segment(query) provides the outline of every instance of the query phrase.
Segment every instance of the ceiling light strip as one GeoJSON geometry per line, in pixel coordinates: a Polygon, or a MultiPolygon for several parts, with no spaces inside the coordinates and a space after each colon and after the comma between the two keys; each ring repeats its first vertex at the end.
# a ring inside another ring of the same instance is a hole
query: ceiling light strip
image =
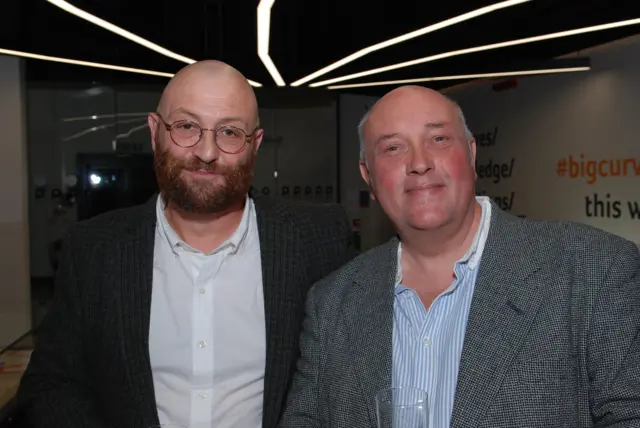
{"type": "Polygon", "coordinates": [[[276,0],[261,0],[257,9],[257,33],[258,55],[261,60],[267,69],[269,73],[278,86],[286,86],[285,82],[281,76],[277,68],[269,55],[270,27],[271,9],[276,0]]]}
{"type": "Polygon", "coordinates": [[[69,13],[96,25],[130,40],[138,44],[163,55],[188,64],[195,62],[194,60],[178,54],[134,34],[113,24],[72,5],[68,2],[64,0],[46,0],[50,3],[64,10],[69,13]]]}
{"type": "Polygon", "coordinates": [[[352,54],[292,83],[291,86],[299,86],[321,76],[371,53],[409,40],[472,19],[498,10],[521,4],[531,0],[509,0],[480,8],[452,18],[428,26],[385,41],[362,49],[352,54]]]}
{"type": "Polygon", "coordinates": [[[0,49],[0,54],[8,55],[27,58],[75,65],[119,71],[172,78],[175,74],[128,67],[99,63],[63,58],[43,55],[5,49],[0,49]]]}
{"type": "Polygon", "coordinates": [[[436,81],[474,79],[493,78],[519,76],[534,75],[588,71],[590,67],[584,67],[572,67],[548,69],[518,71],[506,72],[486,73],[459,75],[430,77],[411,79],[361,83],[330,86],[327,89],[344,89],[368,87],[400,85],[436,81]]]}
{"type": "MultiPolygon", "coordinates": [[[[178,54],[117,26],[113,24],[74,6],[67,1],[63,0],[46,0],[50,3],[69,13],[94,24],[100,27],[123,37],[160,54],[187,64],[193,64],[195,60],[178,54]]],[[[263,86],[260,83],[248,80],[251,85],[257,87],[263,86]]]]}
{"type": "Polygon", "coordinates": [[[110,128],[128,123],[132,123],[137,122],[146,121],[146,117],[142,118],[133,119],[121,120],[115,122],[99,125],[93,126],[78,132],[70,136],[62,138],[64,142],[68,142],[72,140],[76,139],[88,134],[110,128]]]}
{"type": "Polygon", "coordinates": [[[98,120],[110,118],[131,117],[147,117],[149,112],[141,112],[139,113],[125,113],[103,114],[65,118],[61,120],[64,122],[70,122],[90,120],[98,120]]]}
{"type": "Polygon", "coordinates": [[[640,24],[640,18],[571,30],[503,42],[448,52],[396,64],[339,77],[315,83],[310,85],[312,87],[317,87],[331,84],[398,69],[451,57],[512,46],[565,37],[627,26],[640,24]]]}

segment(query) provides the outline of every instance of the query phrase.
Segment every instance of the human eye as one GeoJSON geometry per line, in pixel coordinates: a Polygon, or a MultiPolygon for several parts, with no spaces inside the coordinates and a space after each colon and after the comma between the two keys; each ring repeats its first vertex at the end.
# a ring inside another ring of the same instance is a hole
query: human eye
{"type": "Polygon", "coordinates": [[[219,135],[220,135],[227,138],[241,138],[243,134],[241,133],[243,132],[238,129],[234,127],[228,126],[222,128],[218,131],[219,135]]]}
{"type": "Polygon", "coordinates": [[[178,121],[173,124],[173,127],[179,130],[184,131],[191,131],[198,128],[199,127],[195,124],[187,121],[178,121]]]}
{"type": "Polygon", "coordinates": [[[389,155],[395,155],[403,153],[406,149],[406,145],[399,141],[390,141],[381,145],[380,150],[382,154],[389,155]]]}

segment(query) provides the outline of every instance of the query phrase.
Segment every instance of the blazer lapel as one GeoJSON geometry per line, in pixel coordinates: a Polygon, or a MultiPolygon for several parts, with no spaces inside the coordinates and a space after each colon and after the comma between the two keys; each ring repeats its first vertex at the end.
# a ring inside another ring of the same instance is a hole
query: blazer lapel
{"type": "Polygon", "coordinates": [[[485,247],[471,305],[461,359],[451,424],[451,428],[460,428],[474,425],[481,419],[501,385],[503,379],[519,350],[538,310],[542,296],[531,277],[540,267],[539,252],[525,246],[509,247],[505,244],[504,236],[511,238],[506,242],[528,242],[523,231],[512,217],[501,211],[494,205],[491,227],[485,247]]]}
{"type": "Polygon", "coordinates": [[[376,426],[376,417],[375,396],[381,390],[392,386],[392,350],[394,289],[397,261],[398,240],[394,238],[373,253],[371,260],[367,260],[367,266],[356,275],[354,287],[345,300],[343,311],[350,335],[352,359],[359,381],[363,397],[367,405],[371,426],[376,426]]]}
{"type": "Polygon", "coordinates": [[[305,283],[304,272],[298,264],[300,239],[296,239],[298,233],[285,208],[275,204],[263,197],[254,197],[260,244],[267,346],[264,385],[264,403],[263,426],[267,428],[276,426],[287,392],[289,373],[292,369],[291,364],[298,353],[297,341],[299,330],[294,328],[297,324],[306,296],[301,287],[305,283]]]}
{"type": "Polygon", "coordinates": [[[120,276],[114,279],[119,289],[120,301],[121,337],[124,357],[129,376],[129,383],[127,387],[131,389],[131,396],[140,399],[136,406],[140,411],[138,415],[141,426],[158,425],[158,418],[149,353],[149,334],[153,272],[154,243],[156,218],[155,213],[155,196],[142,209],[140,221],[133,219],[130,233],[120,245],[120,276]]]}

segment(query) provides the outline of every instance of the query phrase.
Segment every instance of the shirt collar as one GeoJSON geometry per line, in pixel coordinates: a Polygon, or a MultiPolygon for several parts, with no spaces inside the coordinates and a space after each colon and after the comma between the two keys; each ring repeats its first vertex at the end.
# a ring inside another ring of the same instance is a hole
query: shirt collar
{"type": "MultiPolygon", "coordinates": [[[[247,196],[240,224],[229,238],[217,248],[209,254],[213,254],[225,248],[230,248],[233,253],[239,251],[241,245],[246,238],[248,233],[251,219],[255,210],[252,199],[247,196]]],[[[193,252],[201,252],[194,249],[181,239],[168,222],[164,212],[166,204],[161,195],[159,194],[156,205],[156,213],[161,230],[170,245],[171,249],[175,252],[176,248],[181,247],[189,250],[193,252]]]]}
{"type": "MultiPolygon", "coordinates": [[[[481,205],[481,218],[479,223],[479,227],[475,235],[469,248],[464,255],[455,265],[467,265],[468,269],[473,269],[479,264],[484,248],[485,242],[489,232],[492,206],[489,196],[477,196],[476,201],[481,205]]],[[[400,284],[403,277],[401,260],[402,252],[402,243],[400,242],[398,246],[397,259],[397,270],[395,280],[396,286],[400,284]]]]}
{"type": "Polygon", "coordinates": [[[465,262],[472,269],[476,268],[480,261],[484,248],[484,244],[488,235],[490,224],[492,205],[489,197],[485,196],[479,196],[475,198],[481,207],[481,216],[478,229],[475,234],[471,245],[465,254],[458,263],[464,264],[465,262]]]}

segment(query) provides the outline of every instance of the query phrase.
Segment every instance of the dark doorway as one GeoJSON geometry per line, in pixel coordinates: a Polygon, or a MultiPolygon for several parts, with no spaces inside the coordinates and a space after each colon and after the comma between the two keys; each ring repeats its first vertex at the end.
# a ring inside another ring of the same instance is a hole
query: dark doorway
{"type": "Polygon", "coordinates": [[[78,220],[83,220],[111,210],[142,204],[159,191],[154,171],[152,154],[119,154],[113,153],[95,154],[79,153],[76,160],[78,178],[77,193],[76,197],[78,220]]]}

